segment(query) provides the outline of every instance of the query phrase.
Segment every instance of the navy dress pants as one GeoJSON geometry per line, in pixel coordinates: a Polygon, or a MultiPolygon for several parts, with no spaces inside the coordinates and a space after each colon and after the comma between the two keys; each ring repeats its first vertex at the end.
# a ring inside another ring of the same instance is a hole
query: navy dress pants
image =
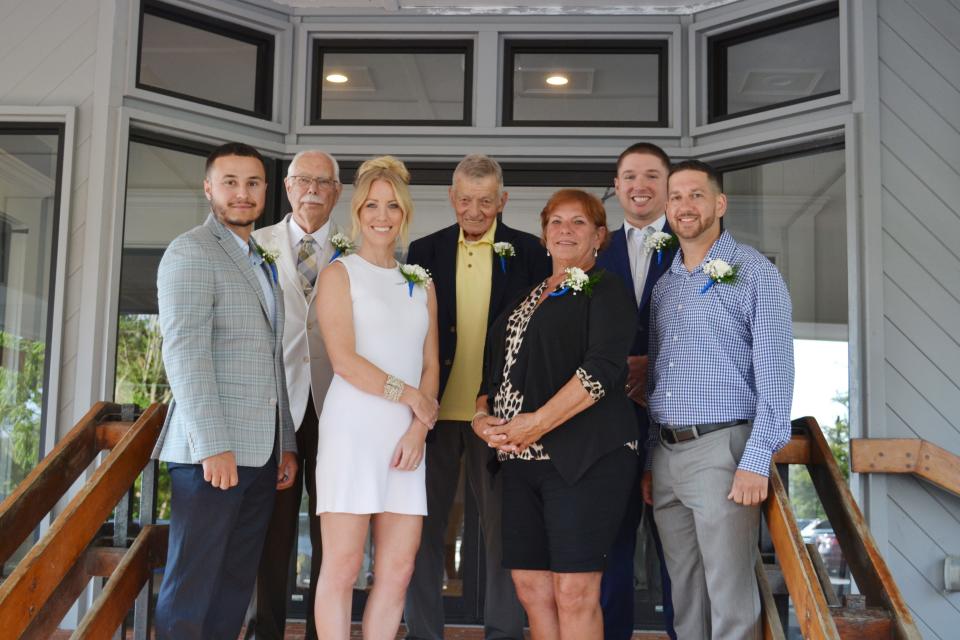
{"type": "MultiPolygon", "coordinates": [[[[629,640],[633,634],[634,624],[634,558],[637,532],[643,510],[648,507],[643,503],[639,479],[630,498],[622,524],[608,556],[607,566],[602,576],[601,589],[601,600],[604,622],[604,640],[629,640]]],[[[673,640],[678,639],[672,625],[674,616],[670,578],[667,573],[660,540],[651,510],[647,519],[651,528],[656,549],[662,585],[663,611],[667,634],[673,640]]],[[[640,472],[642,475],[642,460],[640,460],[640,472]]]]}
{"type": "Polygon", "coordinates": [[[203,479],[203,467],[199,464],[169,464],[171,483],[171,514],[166,568],[156,607],[156,639],[162,640],[237,640],[254,585],[259,560],[276,492],[276,459],[272,456],[263,467],[238,467],[239,484],[227,490],[215,488],[203,479]]]}

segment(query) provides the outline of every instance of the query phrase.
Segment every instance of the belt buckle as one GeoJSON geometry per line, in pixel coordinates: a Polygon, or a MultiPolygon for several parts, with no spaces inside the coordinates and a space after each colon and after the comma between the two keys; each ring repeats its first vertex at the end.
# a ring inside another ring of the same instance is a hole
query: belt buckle
{"type": "Polygon", "coordinates": [[[690,427],[674,431],[674,436],[677,443],[685,442],[696,439],[700,437],[699,431],[696,425],[691,425],[690,427]]]}

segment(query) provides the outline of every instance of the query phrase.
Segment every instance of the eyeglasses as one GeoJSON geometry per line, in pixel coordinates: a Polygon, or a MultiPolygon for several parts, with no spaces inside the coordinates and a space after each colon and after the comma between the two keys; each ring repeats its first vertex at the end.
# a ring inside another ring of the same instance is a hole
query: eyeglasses
{"type": "Polygon", "coordinates": [[[304,189],[309,188],[312,184],[316,184],[318,190],[329,190],[333,189],[340,184],[338,180],[322,177],[315,177],[303,175],[288,176],[297,186],[304,189]]]}

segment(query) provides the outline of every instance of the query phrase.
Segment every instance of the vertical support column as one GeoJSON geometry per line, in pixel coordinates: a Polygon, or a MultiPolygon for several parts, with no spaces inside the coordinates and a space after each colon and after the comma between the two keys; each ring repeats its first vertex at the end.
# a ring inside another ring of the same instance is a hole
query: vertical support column
{"type": "MultiPolygon", "coordinates": [[[[141,532],[146,525],[155,524],[156,514],[157,479],[158,478],[159,464],[157,460],[150,460],[142,472],[141,481],[140,522],[141,532]]],[[[149,640],[152,623],[152,613],[151,606],[153,579],[151,574],[135,600],[133,627],[133,640],[149,640]]]]}

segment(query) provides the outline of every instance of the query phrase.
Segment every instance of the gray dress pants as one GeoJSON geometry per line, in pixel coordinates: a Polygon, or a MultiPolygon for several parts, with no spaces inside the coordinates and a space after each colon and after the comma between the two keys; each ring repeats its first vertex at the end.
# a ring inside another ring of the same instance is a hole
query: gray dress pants
{"type": "Polygon", "coordinates": [[[424,520],[420,547],[416,559],[414,573],[407,591],[404,617],[408,632],[407,638],[413,640],[443,640],[444,614],[442,589],[444,569],[444,540],[449,514],[457,488],[461,456],[466,466],[466,479],[476,498],[485,544],[486,582],[483,617],[486,640],[519,640],[523,638],[524,612],[516,595],[510,572],[502,567],[501,504],[501,474],[497,474],[493,484],[486,465],[491,455],[491,449],[474,434],[468,422],[439,421],[434,428],[434,439],[426,445],[426,479],[428,514],[424,520]]]}
{"type": "Polygon", "coordinates": [[[654,517],[659,530],[668,571],[671,578],[676,632],[680,640],[760,640],[760,602],[754,567],[758,543],[760,506],[746,507],[727,499],[736,469],[751,431],[751,423],[714,432],[695,440],[677,444],[662,443],[653,453],[653,483],[654,517]]]}

